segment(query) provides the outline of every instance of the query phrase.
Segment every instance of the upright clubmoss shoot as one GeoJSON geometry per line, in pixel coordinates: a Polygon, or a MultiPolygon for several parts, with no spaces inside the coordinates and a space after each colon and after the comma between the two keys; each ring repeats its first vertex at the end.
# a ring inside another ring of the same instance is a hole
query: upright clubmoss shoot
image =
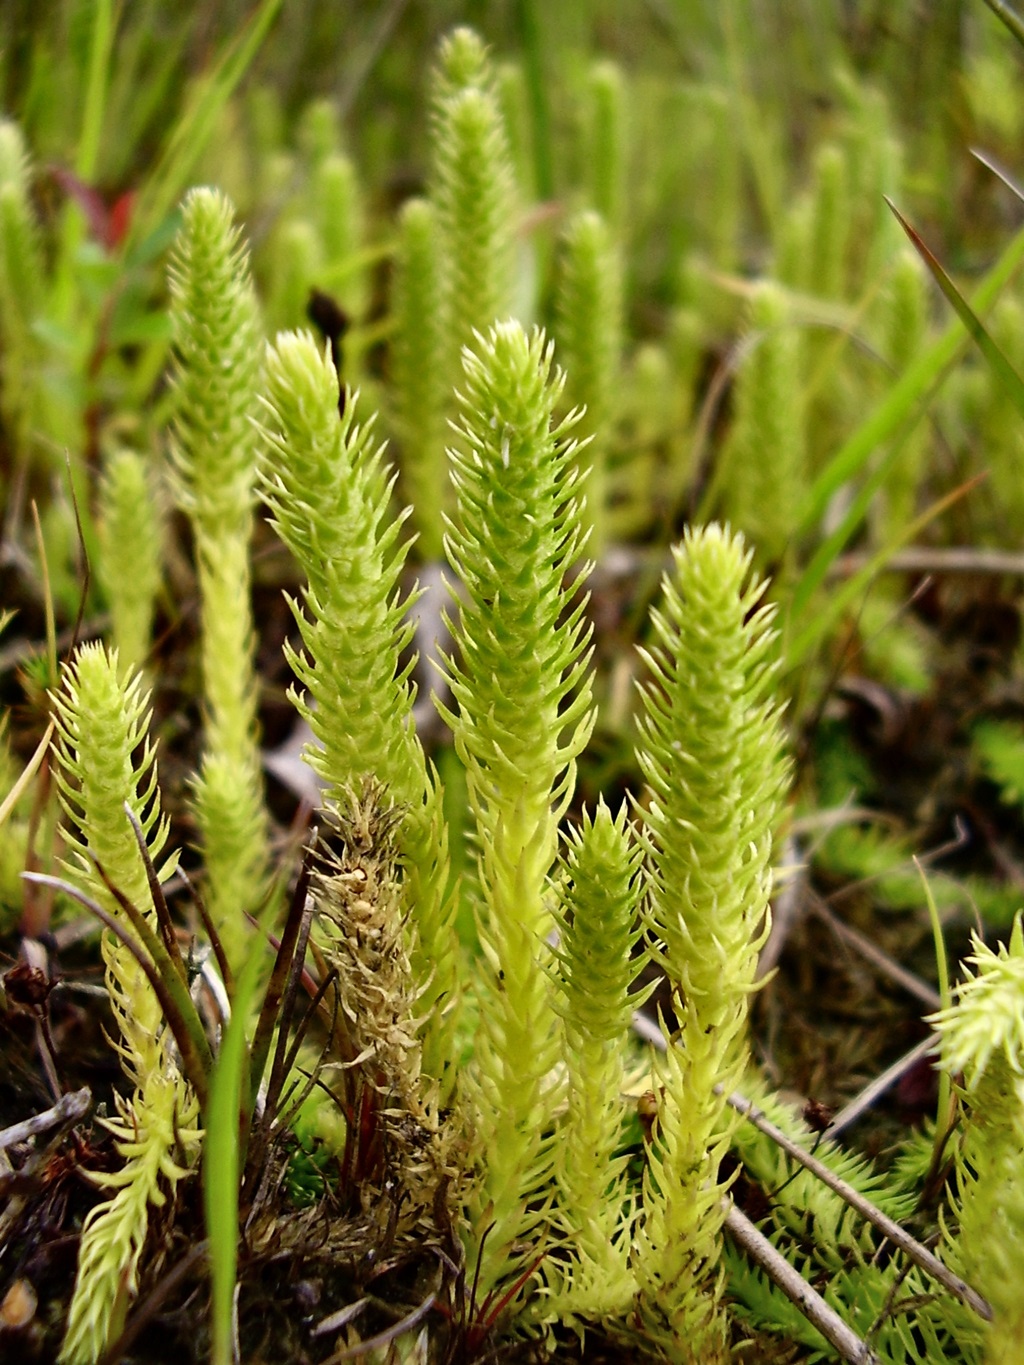
{"type": "MultiPolygon", "coordinates": [[[[893,259],[882,295],[882,349],[894,376],[902,376],[924,346],[927,334],[929,302],[929,280],[920,256],[911,247],[901,247],[893,259]]],[[[920,422],[906,436],[888,474],[878,505],[878,534],[882,543],[898,535],[913,518],[930,436],[928,422],[920,422]]],[[[1013,480],[1015,489],[1020,481],[1013,480]]]]}
{"type": "Polygon", "coordinates": [[[555,1156],[555,1179],[558,1191],[553,1234],[564,1241],[564,1261],[554,1254],[544,1266],[553,1297],[543,1310],[579,1322],[625,1317],[636,1288],[629,1262],[633,1201],[626,1189],[627,1156],[615,1156],[622,1145],[625,1113],[622,1097],[626,1040],[631,1016],[648,992],[631,990],[644,959],[632,952],[643,931],[638,914],[642,891],[641,866],[642,846],[632,838],[624,809],[614,818],[602,800],[592,818],[585,814],[581,828],[570,833],[559,876],[557,982],[560,992],[556,1008],[563,1022],[563,1054],[566,1070],[566,1112],[559,1122],[555,1156]]]}
{"type": "Polygon", "coordinates": [[[727,1181],[720,1172],[733,1124],[724,1098],[739,1084],[747,1059],[746,1020],[759,949],[768,931],[772,843],[786,775],[778,706],[772,698],[774,608],[759,604],[766,584],[750,579],[751,554],[740,537],[715,525],[687,532],[663,585],[662,605],[652,612],[654,642],[644,655],[652,676],[643,688],[638,759],[649,788],[646,830],[653,867],[649,906],[650,954],[672,985],[679,1037],[655,1063],[663,1096],[644,1182],[644,1218],[635,1243],[634,1263],[639,1287],[637,1310],[651,1340],[671,1360],[686,1365],[712,1365],[728,1356],[728,1328],[719,1255],[727,1181]]]}
{"type": "Polygon", "coordinates": [[[450,333],[448,371],[451,382],[457,382],[462,347],[473,344],[474,333],[508,314],[513,296],[515,257],[516,198],[511,154],[486,50],[477,36],[467,29],[458,29],[442,43],[432,113],[432,152],[431,197],[436,206],[448,267],[450,333]]]}
{"type": "Polygon", "coordinates": [[[1010,1365],[1019,1358],[1024,1322],[1020,1285],[1024,1269],[1024,1191],[1020,1177],[1021,1153],[1024,1148],[1024,925],[1018,912],[1009,941],[993,951],[976,936],[968,973],[956,990],[956,1002],[930,1019],[940,1038],[940,1066],[955,1078],[966,1117],[956,1150],[955,1232],[947,1232],[949,1260],[992,1304],[993,1320],[985,1336],[985,1365],[1010,1365]]]}
{"type": "Polygon", "coordinates": [[[0,340],[4,364],[0,373],[0,412],[14,449],[23,459],[28,455],[41,361],[40,348],[31,331],[42,306],[44,276],[41,245],[29,197],[29,160],[19,126],[9,119],[0,119],[0,340]]]}
{"type": "Polygon", "coordinates": [[[627,115],[628,93],[620,66],[611,61],[603,60],[594,64],[589,74],[587,93],[584,176],[590,203],[617,236],[623,233],[626,216],[628,157],[627,115]]]}
{"type": "Polygon", "coordinates": [[[112,638],[121,663],[126,668],[141,668],[149,652],[155,602],[161,581],[161,550],[162,530],[159,506],[145,459],[139,453],[123,448],[114,451],[105,464],[100,490],[99,540],[101,557],[98,569],[110,605],[112,638]]]}
{"type": "Polygon", "coordinates": [[[746,343],[741,355],[735,383],[734,421],[724,453],[725,501],[731,519],[757,545],[761,563],[778,566],[786,557],[793,528],[793,508],[799,505],[805,486],[807,462],[805,430],[803,336],[792,320],[786,292],[771,281],[755,284],[749,307],[746,343]]]}
{"type": "Polygon", "coordinates": [[[224,196],[207,188],[188,194],[170,273],[175,358],[173,377],[175,392],[172,451],[178,497],[192,524],[201,599],[203,684],[206,734],[201,771],[194,787],[206,869],[208,907],[232,963],[240,962],[248,936],[245,914],[255,912],[267,889],[268,836],[257,735],[250,558],[257,438],[253,424],[261,379],[263,345],[258,310],[245,249],[232,222],[232,208],[224,196]]]}
{"type": "Polygon", "coordinates": [[[541,333],[512,322],[497,324],[465,354],[459,450],[452,453],[457,512],[447,539],[449,561],[462,589],[458,620],[452,625],[455,653],[447,662],[454,709],[442,708],[464,766],[477,843],[482,904],[479,915],[481,1006],[472,1072],[467,1078],[470,1126],[480,1165],[469,1207],[473,1239],[482,1247],[481,1283],[488,1289],[509,1274],[541,1215],[530,1203],[549,1182],[552,1156],[543,1134],[551,1112],[546,1080],[557,1058],[557,1023],[543,966],[550,956],[546,940],[553,924],[545,883],[556,853],[558,822],[573,793],[576,760],[593,728],[587,625],[566,576],[581,555],[583,536],[568,425],[552,422],[563,379],[552,367],[552,348],[541,333]]]}
{"type": "MultiPolygon", "coordinates": [[[[108,932],[103,940],[106,983],[117,1028],[114,1043],[133,1091],[128,1099],[117,1098],[117,1117],[106,1122],[126,1163],[118,1172],[91,1176],[98,1185],[117,1192],[89,1212],[82,1234],[76,1282],[60,1359],[63,1365],[93,1365],[118,1335],[137,1282],[137,1269],[147,1235],[150,1208],[161,1206],[194,1160],[198,1144],[198,1105],[170,1050],[159,1002],[138,962],[126,946],[108,932]]],[[[95,868],[98,863],[114,885],[155,924],[152,896],[136,837],[123,807],[128,804],[142,829],[150,859],[158,860],[166,842],[167,824],[161,817],[153,752],[146,737],[150,718],[139,674],[124,675],[116,657],[97,644],[86,644],[77,652],[53,701],[58,734],[56,779],[67,818],[68,875],[122,924],[125,916],[95,868]]],[[[165,860],[160,875],[166,878],[174,868],[174,858],[165,860]]]]}
{"type": "Polygon", "coordinates": [[[448,884],[447,836],[439,786],[412,726],[414,660],[402,661],[413,631],[398,585],[409,546],[400,539],[405,515],[392,516],[390,501],[392,487],[370,425],[359,425],[357,397],[348,395],[343,416],[338,413],[338,377],[329,355],[306,333],[280,334],[268,354],[264,430],[268,451],[262,467],[262,490],[276,528],[306,575],[301,600],[290,602],[302,639],[302,650],[286,649],[300,687],[292,697],[317,740],[306,757],[325,785],[327,800],[343,810],[368,778],[380,783],[403,814],[397,838],[405,863],[404,910],[416,940],[410,947],[425,1022],[424,1069],[447,1089],[452,1083],[454,1008],[457,999],[454,909],[448,884]]]}
{"type": "Polygon", "coordinates": [[[566,388],[568,403],[582,411],[577,430],[583,476],[584,518],[590,533],[588,549],[599,560],[607,542],[608,462],[616,403],[622,338],[622,270],[620,256],[600,215],[590,209],[575,216],[568,225],[563,238],[561,270],[556,303],[556,335],[559,357],[567,377],[566,388]]]}
{"type": "Polygon", "coordinates": [[[444,514],[452,509],[447,449],[447,415],[452,397],[448,373],[447,283],[441,237],[434,206],[426,199],[412,199],[405,204],[400,215],[393,304],[395,330],[392,345],[393,419],[401,453],[402,486],[413,509],[413,520],[419,535],[419,552],[424,560],[438,560],[443,556],[444,514]]]}

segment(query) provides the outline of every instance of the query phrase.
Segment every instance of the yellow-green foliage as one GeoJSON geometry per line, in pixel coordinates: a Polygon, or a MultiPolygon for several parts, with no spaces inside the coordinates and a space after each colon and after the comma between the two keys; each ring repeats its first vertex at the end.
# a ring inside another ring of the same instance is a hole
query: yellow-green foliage
{"type": "Polygon", "coordinates": [[[510,151],[486,50],[478,37],[468,29],[457,29],[442,45],[432,113],[433,164],[430,196],[435,203],[447,262],[450,312],[449,383],[457,383],[462,347],[473,345],[474,331],[485,331],[495,320],[507,316],[514,295],[516,196],[510,151]]]}
{"type": "Polygon", "coordinates": [[[424,560],[439,560],[443,554],[444,514],[450,510],[451,496],[446,445],[450,434],[447,419],[451,396],[448,374],[447,280],[436,211],[431,201],[417,198],[407,201],[400,214],[393,305],[395,330],[392,345],[393,420],[401,455],[403,489],[412,505],[414,522],[419,533],[419,553],[424,560]]]}

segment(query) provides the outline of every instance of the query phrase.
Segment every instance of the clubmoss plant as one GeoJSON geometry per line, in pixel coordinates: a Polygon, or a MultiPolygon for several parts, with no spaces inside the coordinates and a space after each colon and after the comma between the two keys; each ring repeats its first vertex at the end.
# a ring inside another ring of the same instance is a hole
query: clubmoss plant
{"type": "Polygon", "coordinates": [[[431,199],[435,202],[447,262],[450,317],[448,382],[457,382],[462,347],[473,344],[474,333],[508,314],[514,293],[516,200],[511,154],[494,87],[493,75],[485,47],[471,30],[459,28],[442,43],[432,111],[432,148],[431,199]]]}
{"type": "Polygon", "coordinates": [[[631,990],[644,959],[632,951],[643,931],[638,912],[642,891],[642,845],[632,838],[624,809],[614,818],[602,800],[592,818],[585,814],[581,827],[569,835],[559,883],[557,968],[560,997],[556,1008],[563,1022],[563,1052],[566,1069],[567,1112],[559,1122],[554,1174],[558,1189],[553,1235],[563,1242],[567,1265],[552,1256],[543,1268],[554,1296],[544,1310],[578,1323],[624,1318],[636,1290],[629,1259],[634,1208],[626,1177],[627,1157],[615,1155],[623,1147],[624,1105],[621,1096],[624,1077],[624,1045],[631,1015],[648,992],[631,990]]]}
{"type": "Polygon", "coordinates": [[[811,253],[807,263],[808,274],[805,279],[805,290],[821,299],[838,300],[847,296],[847,264],[851,210],[849,197],[850,169],[843,145],[836,143],[825,143],[816,151],[814,162],[810,247],[811,253]]]}
{"type": "MultiPolygon", "coordinates": [[[[76,1282],[61,1359],[64,1365],[92,1365],[119,1333],[127,1306],[137,1287],[137,1271],[147,1234],[150,1209],[164,1204],[197,1155],[197,1102],[173,1058],[158,999],[131,951],[108,932],[102,941],[107,987],[117,1027],[115,1046],[134,1092],[129,1099],[117,1099],[118,1117],[106,1122],[126,1163],[118,1172],[92,1176],[98,1185],[117,1192],[90,1212],[83,1229],[76,1282]]],[[[123,923],[123,914],[97,870],[97,864],[121,893],[155,923],[152,895],[136,838],[123,806],[128,805],[143,831],[150,857],[157,861],[166,841],[167,825],[161,818],[153,752],[146,737],[150,717],[138,674],[124,676],[116,655],[97,644],[85,644],[68,667],[53,706],[58,730],[56,779],[67,818],[68,872],[73,881],[123,923]]],[[[169,876],[176,859],[165,859],[159,876],[169,876]]]]}
{"type": "MultiPolygon", "coordinates": [[[[897,376],[904,373],[925,345],[928,325],[929,291],[927,274],[919,256],[912,248],[902,246],[893,259],[883,295],[884,319],[883,355],[897,376]]],[[[928,447],[929,429],[927,423],[921,423],[908,434],[886,479],[883,497],[879,500],[882,520],[876,530],[883,540],[895,535],[912,519],[916,509],[916,501],[928,447]]]]}
{"type": "Polygon", "coordinates": [[[736,378],[734,424],[724,453],[725,501],[731,519],[756,544],[762,563],[778,564],[785,558],[793,528],[793,507],[799,503],[806,482],[806,456],[802,335],[792,320],[785,290],[771,281],[761,281],[755,287],[750,303],[747,335],[736,378]]]}
{"type": "Polygon", "coordinates": [[[577,431],[583,475],[582,487],[590,553],[599,561],[607,541],[608,466],[612,424],[615,413],[622,342],[622,273],[620,256],[600,215],[590,209],[575,216],[567,226],[563,239],[561,272],[557,296],[555,334],[560,362],[566,374],[566,395],[568,403],[582,412],[577,431]]]}
{"type": "Polygon", "coordinates": [[[215,190],[199,189],[188,194],[170,275],[175,353],[173,377],[176,399],[172,444],[178,498],[192,524],[201,597],[203,682],[206,734],[201,770],[194,789],[206,869],[208,906],[231,962],[239,964],[248,936],[245,914],[256,911],[267,889],[267,829],[257,737],[250,561],[257,437],[254,429],[263,350],[258,310],[247,261],[227,200],[215,190]]]}
{"type": "Polygon", "coordinates": [[[443,555],[444,513],[450,511],[451,497],[447,450],[447,418],[451,395],[448,373],[447,285],[443,252],[436,211],[429,200],[417,198],[407,202],[400,213],[393,304],[395,330],[392,345],[393,422],[402,457],[402,486],[413,509],[414,523],[419,534],[419,553],[427,561],[439,560],[443,555]]]}
{"type": "Polygon", "coordinates": [[[543,1133],[551,1116],[547,1077],[557,1059],[557,1023],[544,970],[553,921],[546,882],[556,854],[558,823],[573,793],[576,761],[594,724],[587,647],[589,629],[565,576],[579,559],[583,537],[568,423],[552,424],[563,378],[552,367],[552,348],[541,333],[510,322],[496,325],[465,354],[460,449],[452,455],[458,514],[447,538],[448,556],[463,593],[453,633],[455,653],[446,663],[455,706],[442,708],[467,774],[468,798],[474,821],[482,901],[479,916],[481,1007],[472,1073],[467,1078],[469,1121],[481,1168],[470,1201],[471,1239],[481,1250],[481,1284],[488,1290],[510,1273],[540,1216],[529,1204],[550,1182],[552,1153],[543,1133]]]}
{"type": "Polygon", "coordinates": [[[40,365],[40,348],[31,331],[42,305],[44,279],[41,246],[29,198],[29,160],[20,129],[14,121],[0,118],[0,342],[3,354],[3,367],[0,382],[0,412],[14,449],[23,459],[28,455],[40,365]]]}
{"type": "Polygon", "coordinates": [[[268,354],[265,428],[268,450],[262,469],[262,489],[276,528],[307,576],[301,602],[290,602],[302,637],[302,652],[287,648],[289,661],[304,692],[292,696],[318,742],[306,756],[324,784],[326,800],[343,810],[369,777],[381,784],[404,815],[398,839],[405,862],[405,909],[415,940],[410,951],[422,994],[420,1008],[427,1021],[424,1062],[428,1074],[450,1087],[454,1021],[456,954],[448,878],[447,838],[438,785],[410,721],[415,692],[410,676],[414,661],[401,661],[413,633],[398,586],[408,547],[399,540],[405,516],[390,513],[390,482],[370,425],[357,422],[358,399],[349,395],[343,416],[338,413],[338,377],[329,355],[306,333],[281,334],[268,354]]]}
{"type": "Polygon", "coordinates": [[[628,91],[621,69],[615,62],[603,60],[594,64],[589,73],[588,88],[587,126],[585,132],[585,163],[583,169],[588,201],[618,238],[623,234],[626,221],[628,153],[627,118],[628,91]]]}
{"type": "Polygon", "coordinates": [[[159,508],[146,460],[138,453],[123,447],[115,450],[105,463],[99,497],[99,538],[101,557],[98,568],[110,607],[112,641],[122,666],[127,669],[141,669],[149,653],[155,601],[161,583],[162,569],[161,556],[162,528],[159,508]]]}
{"type": "Polygon", "coordinates": [[[930,1019],[941,1040],[940,1064],[955,1080],[966,1115],[956,1152],[955,1232],[947,1230],[949,1260],[990,1301],[994,1319],[984,1339],[985,1365],[1009,1365],[1019,1359],[1024,1317],[1019,1287],[1024,1269],[1024,1191],[1019,1173],[1024,1140],[1024,925],[1018,912],[1008,943],[992,950],[976,936],[968,973],[956,990],[956,1002],[930,1019]]]}
{"type": "Polygon", "coordinates": [[[663,605],[652,614],[656,642],[644,655],[653,676],[644,687],[638,758],[650,789],[647,836],[654,865],[649,914],[653,958],[673,984],[679,1039],[657,1061],[658,1081],[665,1091],[644,1183],[644,1220],[635,1242],[634,1263],[639,1287],[637,1310],[651,1341],[672,1361],[706,1365],[727,1358],[728,1324],[721,1298],[720,1235],[727,1182],[719,1171],[733,1125],[723,1097],[738,1086],[747,1059],[746,1021],[759,947],[767,936],[772,840],[786,775],[778,708],[769,691],[774,673],[772,607],[758,604],[766,585],[750,579],[751,553],[737,534],[714,526],[688,531],[663,586],[663,605]]]}
{"type": "Polygon", "coordinates": [[[355,321],[362,318],[367,307],[366,280],[359,259],[364,237],[364,212],[361,189],[355,166],[351,159],[339,150],[325,157],[314,166],[310,179],[311,210],[321,243],[322,257],[321,276],[325,285],[355,321]]]}

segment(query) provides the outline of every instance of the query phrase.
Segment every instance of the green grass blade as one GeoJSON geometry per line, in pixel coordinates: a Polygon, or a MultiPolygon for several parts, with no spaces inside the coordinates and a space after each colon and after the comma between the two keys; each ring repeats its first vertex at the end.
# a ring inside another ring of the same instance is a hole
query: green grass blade
{"type": "Polygon", "coordinates": [[[936,258],[913,227],[903,216],[887,196],[886,202],[935,280],[980,349],[996,377],[1023,417],[1024,415],[1024,383],[936,258]]]}
{"type": "MultiPolygon", "coordinates": [[[[784,653],[786,668],[792,670],[799,666],[851,605],[862,595],[870,582],[900,548],[911,541],[933,520],[978,484],[980,477],[969,481],[936,502],[878,551],[862,569],[828,597],[828,601],[814,613],[808,625],[786,641],[784,653]]],[[[839,551],[835,546],[845,542],[853,531],[849,528],[862,518],[873,495],[883,478],[885,469],[895,450],[859,494],[840,529],[825,544],[830,548],[827,557],[820,553],[816,558],[819,581],[823,579],[839,551]]],[[[790,610],[790,622],[800,620],[794,607],[790,610]]]]}
{"type": "Polygon", "coordinates": [[[204,77],[190,105],[183,113],[172,133],[133,220],[127,243],[129,247],[155,231],[177,202],[187,185],[187,180],[213,134],[219,114],[256,56],[283,4],[283,0],[263,0],[245,30],[225,52],[213,70],[204,77]]]}
{"type": "Polygon", "coordinates": [[[87,81],[81,128],[75,166],[77,176],[90,185],[95,179],[103,125],[115,25],[112,0],[95,0],[87,81]]]}
{"type": "Polygon", "coordinates": [[[1005,0],[984,0],[988,6],[1020,43],[1024,46],[1024,21],[1005,0]]]}
{"type": "Polygon", "coordinates": [[[266,959],[259,951],[251,953],[239,978],[230,1021],[224,1031],[210,1086],[203,1157],[204,1206],[209,1250],[212,1332],[211,1365],[233,1365],[233,1308],[237,1269],[240,1178],[242,1162],[243,1126],[248,1129],[248,1095],[247,1078],[249,1059],[246,1030],[266,959]],[[243,1094],[247,1109],[244,1126],[242,1112],[243,1094]]]}
{"type": "MultiPolygon", "coordinates": [[[[833,494],[859,471],[879,446],[894,435],[909,418],[922,398],[956,356],[966,339],[960,323],[956,321],[914,362],[865,420],[843,444],[813,484],[799,519],[798,533],[805,533],[816,527],[833,494]]],[[[1012,238],[973,296],[971,305],[977,313],[992,305],[1003,288],[1024,262],[1024,228],[1012,238]]]]}

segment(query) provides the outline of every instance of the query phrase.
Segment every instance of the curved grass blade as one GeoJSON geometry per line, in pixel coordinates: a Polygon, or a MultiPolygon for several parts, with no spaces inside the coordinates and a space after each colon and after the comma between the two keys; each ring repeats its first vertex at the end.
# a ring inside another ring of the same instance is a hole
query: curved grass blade
{"type": "Polygon", "coordinates": [[[217,117],[256,56],[281,8],[283,0],[262,0],[261,4],[211,72],[199,82],[197,94],[174,127],[156,168],[144,191],[133,218],[126,245],[130,247],[150,236],[163,222],[178,201],[195,166],[214,133],[217,117]]]}
{"type": "Polygon", "coordinates": [[[971,147],[970,152],[975,158],[998,178],[1014,195],[1019,201],[1024,202],[1024,190],[1003,166],[983,150],[971,147]]]}
{"type": "MultiPolygon", "coordinates": [[[[784,658],[786,668],[792,670],[798,667],[847,610],[864,592],[871,581],[901,547],[912,541],[933,520],[974,488],[985,475],[967,481],[933,504],[878,551],[863,568],[829,596],[822,609],[815,612],[807,625],[785,643],[784,658]]],[[[859,522],[884,475],[887,461],[861,491],[841,527],[821,549],[827,552],[828,563],[821,566],[820,579],[824,578],[828,568],[838,555],[841,547],[833,549],[833,541],[846,541],[853,532],[846,522],[859,522]]],[[[791,621],[798,620],[795,609],[791,613],[791,621]]]]}
{"type": "Polygon", "coordinates": [[[1024,382],[1014,369],[1004,354],[921,237],[895,206],[891,199],[885,196],[886,202],[935,280],[980,349],[997,379],[1020,413],[1024,417],[1024,382]]]}
{"type": "MultiPolygon", "coordinates": [[[[966,338],[959,322],[951,324],[933,344],[923,351],[877,406],[846,440],[812,485],[799,519],[797,534],[802,536],[815,528],[834,493],[860,470],[881,444],[888,440],[911,418],[922,399],[956,357],[966,338]]],[[[1011,240],[972,297],[971,304],[976,313],[991,306],[1024,261],[1024,231],[1023,227],[1011,240]]],[[[815,582],[804,594],[802,606],[816,586],[815,582]]]]}
{"type": "Polygon", "coordinates": [[[984,0],[987,5],[1020,43],[1024,46],[1024,21],[1005,0],[984,0]]]}

